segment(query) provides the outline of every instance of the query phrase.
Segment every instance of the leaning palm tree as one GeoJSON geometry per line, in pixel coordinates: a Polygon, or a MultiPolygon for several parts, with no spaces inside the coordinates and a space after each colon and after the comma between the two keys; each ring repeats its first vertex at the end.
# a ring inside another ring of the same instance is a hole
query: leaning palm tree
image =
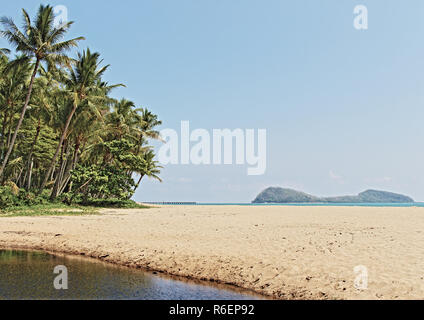
{"type": "Polygon", "coordinates": [[[135,107],[135,104],[131,101],[124,99],[114,102],[111,112],[107,114],[105,121],[106,121],[105,134],[106,132],[106,138],[110,140],[119,140],[125,138],[135,141],[137,137],[133,134],[135,130],[136,124],[140,121],[140,117],[137,112],[138,111],[135,107]]]}
{"type": "Polygon", "coordinates": [[[28,107],[27,115],[36,126],[35,135],[31,145],[29,153],[27,156],[26,172],[22,184],[26,186],[27,191],[30,191],[31,187],[31,183],[33,156],[36,147],[41,134],[42,127],[47,124],[51,126],[55,115],[53,106],[57,101],[57,93],[59,90],[59,84],[52,74],[51,70],[45,70],[41,68],[39,76],[34,83],[34,88],[29,109],[28,107]]]}
{"type": "Polygon", "coordinates": [[[40,5],[35,21],[32,22],[27,12],[23,9],[24,26],[21,32],[11,18],[4,17],[0,19],[0,23],[5,30],[0,31],[0,35],[7,39],[16,50],[34,59],[34,67],[23,108],[17,125],[14,134],[0,170],[0,179],[2,178],[4,170],[11,154],[20,128],[24,119],[30,100],[34,81],[41,63],[46,62],[54,64],[69,64],[70,60],[65,53],[73,47],[76,47],[79,40],[84,40],[84,38],[80,37],[60,42],[73,23],[72,21],[62,24],[56,28],[54,25],[54,15],[53,8],[49,6],[40,5]]]}
{"type": "Polygon", "coordinates": [[[158,120],[158,116],[154,114],[147,109],[142,109],[141,112],[142,112],[141,117],[141,121],[139,124],[142,133],[142,137],[145,138],[153,139],[158,140],[162,140],[158,131],[154,130],[155,127],[162,125],[162,121],[158,120]]]}
{"type": "Polygon", "coordinates": [[[30,75],[32,70],[32,66],[27,56],[23,55],[21,56],[17,56],[16,59],[9,61],[6,60],[1,69],[0,74],[2,82],[0,84],[0,111],[3,117],[0,132],[1,139],[0,140],[0,159],[4,159],[5,151],[9,149],[13,124],[15,122],[16,108],[25,98],[25,93],[30,75]],[[8,132],[9,132],[7,142],[5,141],[6,127],[8,132]]]}
{"type": "MultiPolygon", "coordinates": [[[[56,152],[51,162],[50,166],[39,191],[40,194],[46,186],[51,175],[55,167],[57,159],[66,136],[69,134],[68,130],[72,120],[78,108],[83,108],[91,110],[98,113],[98,107],[106,103],[110,103],[112,99],[107,96],[107,93],[114,88],[123,85],[109,85],[101,80],[104,72],[108,69],[109,65],[101,67],[102,61],[99,53],[93,53],[88,49],[77,55],[78,59],[74,68],[70,68],[70,74],[68,79],[64,79],[64,83],[66,87],[65,93],[68,97],[68,106],[70,110],[68,114],[56,152]]],[[[53,200],[57,197],[59,181],[56,181],[51,197],[53,200]]]]}
{"type": "Polygon", "coordinates": [[[159,165],[159,162],[154,160],[155,156],[154,152],[150,149],[149,149],[144,153],[143,157],[144,161],[144,166],[141,172],[137,172],[140,176],[138,181],[133,191],[135,192],[139,187],[142,181],[145,176],[152,178],[160,182],[162,182],[161,178],[158,176],[161,172],[162,166],[159,165]]]}

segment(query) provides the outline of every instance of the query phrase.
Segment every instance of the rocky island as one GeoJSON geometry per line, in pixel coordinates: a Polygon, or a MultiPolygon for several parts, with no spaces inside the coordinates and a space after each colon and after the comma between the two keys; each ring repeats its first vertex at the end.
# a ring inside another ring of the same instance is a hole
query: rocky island
{"type": "Polygon", "coordinates": [[[257,196],[257,197],[253,202],[254,204],[275,203],[342,203],[414,203],[413,199],[407,196],[383,191],[371,190],[366,191],[356,196],[345,196],[324,198],[311,195],[290,189],[279,188],[277,187],[273,187],[265,190],[257,196]]]}

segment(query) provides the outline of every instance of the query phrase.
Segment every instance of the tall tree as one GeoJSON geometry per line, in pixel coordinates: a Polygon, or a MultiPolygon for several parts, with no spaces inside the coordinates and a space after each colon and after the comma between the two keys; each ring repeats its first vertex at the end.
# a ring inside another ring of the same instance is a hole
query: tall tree
{"type": "MultiPolygon", "coordinates": [[[[121,85],[116,85],[110,86],[101,80],[102,76],[109,66],[109,65],[101,67],[102,60],[100,60],[100,54],[91,52],[89,48],[78,55],[78,60],[75,66],[69,69],[70,73],[68,78],[64,80],[66,90],[69,100],[70,111],[67,117],[57,149],[43,182],[40,187],[39,193],[41,193],[47,184],[50,177],[55,167],[57,158],[59,154],[66,136],[68,135],[68,130],[74,115],[78,107],[82,107],[96,111],[97,106],[107,103],[110,99],[107,94],[111,89],[121,85]]],[[[57,179],[50,198],[55,199],[58,193],[60,183],[57,179]]]]}
{"type": "Polygon", "coordinates": [[[26,186],[27,191],[30,191],[31,187],[31,182],[33,162],[33,155],[40,137],[42,126],[47,124],[52,125],[53,119],[55,114],[53,105],[56,105],[57,101],[57,93],[60,89],[59,88],[60,84],[54,76],[58,74],[55,71],[51,72],[51,67],[47,70],[41,68],[40,73],[40,77],[37,78],[35,82],[29,109],[28,111],[30,120],[32,118],[32,123],[36,124],[36,128],[34,137],[31,143],[30,151],[25,155],[27,160],[26,171],[21,186],[26,186]]]}
{"type": "Polygon", "coordinates": [[[9,149],[11,138],[9,133],[8,138],[6,142],[6,132],[12,133],[11,132],[16,116],[16,106],[25,100],[25,93],[32,68],[29,57],[22,55],[11,61],[5,60],[1,71],[0,96],[0,110],[3,116],[0,133],[1,137],[0,142],[0,159],[4,159],[4,148],[9,149]]]}
{"type": "Polygon", "coordinates": [[[144,162],[144,166],[140,172],[135,172],[140,175],[139,179],[136,185],[135,184],[134,192],[138,189],[144,177],[148,176],[146,177],[152,178],[160,182],[162,182],[161,178],[158,176],[161,172],[162,165],[160,167],[159,162],[154,160],[155,156],[154,152],[150,149],[148,149],[143,155],[144,162]]]}
{"type": "Polygon", "coordinates": [[[0,35],[7,39],[16,50],[34,59],[35,62],[26,97],[17,126],[0,170],[0,179],[2,179],[4,171],[14,147],[15,142],[20,128],[24,119],[31,97],[34,81],[38,71],[40,64],[44,61],[55,64],[69,64],[70,60],[66,53],[70,49],[77,46],[78,41],[85,39],[80,37],[60,42],[73,23],[72,21],[60,25],[56,27],[54,24],[54,15],[53,8],[49,6],[40,5],[37,15],[33,24],[28,13],[23,8],[22,10],[24,21],[23,32],[19,29],[11,18],[4,17],[0,19],[0,23],[5,30],[0,31],[0,35]]]}

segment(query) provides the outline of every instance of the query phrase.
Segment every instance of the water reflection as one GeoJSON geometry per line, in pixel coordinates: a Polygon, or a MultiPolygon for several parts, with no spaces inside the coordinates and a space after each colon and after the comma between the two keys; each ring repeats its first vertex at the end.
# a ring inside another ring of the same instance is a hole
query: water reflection
{"type": "Polygon", "coordinates": [[[39,252],[15,251],[0,251],[0,299],[7,300],[37,299],[44,300],[71,300],[75,299],[90,300],[103,300],[107,299],[120,300],[128,299],[147,300],[235,300],[258,299],[256,296],[233,290],[193,283],[178,281],[157,276],[137,270],[133,270],[90,261],[83,259],[52,255],[39,252]],[[53,272],[54,268],[59,265],[63,265],[68,268],[69,278],[69,290],[56,290],[53,283],[56,276],[53,272]]]}

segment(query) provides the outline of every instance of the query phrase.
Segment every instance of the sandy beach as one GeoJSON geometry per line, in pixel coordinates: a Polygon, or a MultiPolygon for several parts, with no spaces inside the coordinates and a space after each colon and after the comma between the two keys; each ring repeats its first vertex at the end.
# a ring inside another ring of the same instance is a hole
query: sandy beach
{"type": "Polygon", "coordinates": [[[0,218],[0,247],[44,250],[52,252],[83,255],[134,268],[143,268],[179,276],[231,284],[279,299],[424,299],[424,208],[304,207],[181,206],[156,208],[141,210],[104,210],[99,216],[0,218]],[[368,273],[368,290],[355,289],[355,279],[359,276],[353,271],[356,266],[366,266],[368,273]]]}

